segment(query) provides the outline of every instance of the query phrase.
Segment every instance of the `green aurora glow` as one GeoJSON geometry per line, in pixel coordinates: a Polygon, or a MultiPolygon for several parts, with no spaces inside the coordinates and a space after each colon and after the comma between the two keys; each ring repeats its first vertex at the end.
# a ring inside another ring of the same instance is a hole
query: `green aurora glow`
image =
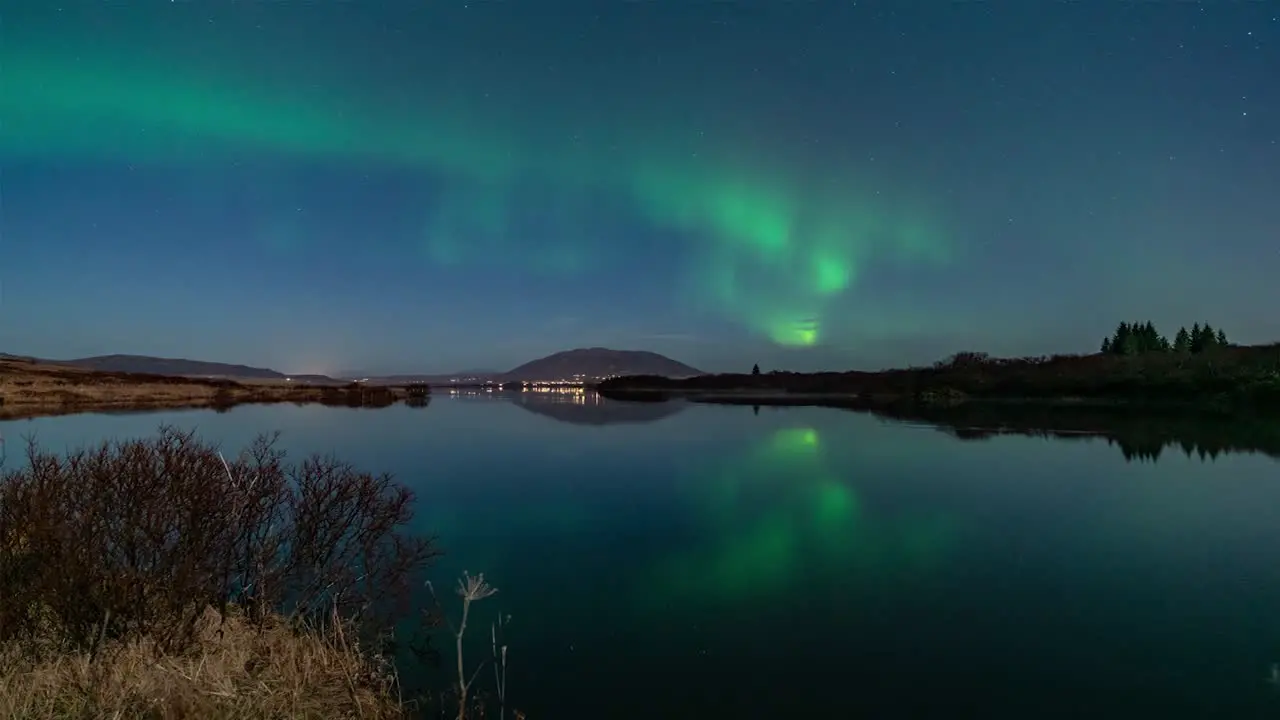
{"type": "MultiPolygon", "coordinates": [[[[734,137],[730,130],[696,141],[689,120],[654,131],[643,120],[600,114],[575,133],[564,132],[570,110],[547,110],[515,119],[509,108],[455,91],[427,92],[422,100],[391,102],[354,82],[332,80],[323,67],[253,74],[250,61],[210,63],[170,48],[160,55],[105,46],[103,41],[78,45],[75,54],[31,40],[11,43],[5,51],[5,91],[0,94],[0,151],[7,156],[62,156],[181,167],[215,165],[239,153],[263,153],[421,171],[443,179],[448,191],[435,199],[421,240],[424,257],[437,265],[492,261],[495,257],[550,272],[581,273],[606,260],[615,247],[597,236],[586,217],[601,197],[620,204],[654,230],[677,233],[690,241],[678,299],[683,305],[728,319],[781,346],[804,347],[821,343],[853,315],[838,304],[878,262],[942,263],[951,256],[948,244],[919,204],[880,202],[869,179],[771,155],[746,137],[734,137]],[[512,213],[520,191],[533,185],[547,201],[551,240],[532,248],[512,213]]],[[[263,233],[280,242],[278,230],[263,233]]]]}

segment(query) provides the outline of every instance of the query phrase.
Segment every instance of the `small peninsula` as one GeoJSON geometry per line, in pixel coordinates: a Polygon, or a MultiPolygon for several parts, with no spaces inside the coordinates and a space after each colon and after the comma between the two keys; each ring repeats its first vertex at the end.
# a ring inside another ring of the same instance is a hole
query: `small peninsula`
{"type": "Polygon", "coordinates": [[[349,383],[325,378],[326,382],[301,382],[294,379],[199,377],[101,370],[56,362],[9,356],[0,358],[0,420],[88,412],[114,412],[206,408],[221,410],[243,404],[292,402],[361,407],[386,407],[401,399],[426,398],[427,386],[394,387],[349,383]]]}
{"type": "Polygon", "coordinates": [[[931,366],[873,371],[798,373],[779,371],[761,372],[757,365],[750,374],[716,374],[676,380],[657,376],[631,376],[604,380],[597,388],[601,394],[612,399],[655,400],[678,397],[703,402],[773,405],[812,405],[837,403],[844,406],[872,408],[908,405],[955,405],[971,402],[1026,402],[1212,406],[1221,408],[1266,407],[1280,400],[1280,344],[1244,346],[1230,344],[1225,334],[1206,323],[1180,329],[1172,342],[1158,332],[1152,322],[1121,323],[1093,354],[998,358],[979,352],[960,352],[931,366]]]}

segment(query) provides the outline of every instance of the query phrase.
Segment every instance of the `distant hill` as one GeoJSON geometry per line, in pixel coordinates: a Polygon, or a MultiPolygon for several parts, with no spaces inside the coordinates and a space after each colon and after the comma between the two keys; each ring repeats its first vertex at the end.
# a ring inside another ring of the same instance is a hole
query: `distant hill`
{"type": "Polygon", "coordinates": [[[64,360],[53,360],[38,358],[29,358],[35,362],[78,367],[101,372],[117,372],[192,377],[212,377],[245,380],[271,380],[282,381],[287,378],[297,382],[335,383],[340,381],[321,375],[288,375],[274,370],[243,365],[157,357],[117,354],[64,360]]]}
{"type": "MultiPolygon", "coordinates": [[[[705,375],[702,371],[662,355],[646,351],[617,350],[595,347],[563,351],[524,364],[505,373],[487,370],[476,370],[447,374],[400,375],[368,377],[370,384],[430,383],[435,384],[498,382],[513,381],[593,380],[622,375],[658,376],[676,379],[705,375]]],[[[309,383],[341,383],[346,381],[323,375],[290,375],[268,368],[184,359],[118,354],[63,360],[53,360],[0,353],[0,358],[72,366],[99,371],[194,377],[212,377],[239,380],[291,381],[309,383]]]]}
{"type": "Polygon", "coordinates": [[[241,365],[180,359],[115,354],[74,359],[56,362],[100,371],[155,374],[176,376],[207,375],[269,380],[284,380],[287,376],[274,370],[241,365]]]}
{"type": "Polygon", "coordinates": [[[621,375],[654,375],[672,378],[682,378],[703,375],[702,371],[662,355],[646,351],[615,350],[597,347],[563,351],[524,364],[504,374],[502,380],[542,381],[575,379],[592,380],[621,375]]]}

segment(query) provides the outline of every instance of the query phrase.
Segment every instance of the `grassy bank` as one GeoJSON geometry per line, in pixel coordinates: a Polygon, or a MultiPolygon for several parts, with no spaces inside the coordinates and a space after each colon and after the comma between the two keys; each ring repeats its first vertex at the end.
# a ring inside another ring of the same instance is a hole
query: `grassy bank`
{"type": "Polygon", "coordinates": [[[148,635],[110,643],[93,655],[55,649],[59,639],[52,627],[29,643],[10,641],[0,648],[0,717],[18,720],[59,720],[73,718],[365,718],[372,720],[410,718],[412,708],[398,698],[395,676],[379,656],[350,641],[340,624],[306,632],[294,628],[280,615],[255,624],[236,614],[225,618],[209,607],[183,652],[170,652],[148,635]]]}
{"type": "Polygon", "coordinates": [[[152,410],[189,408],[227,408],[246,403],[317,403],[334,405],[379,407],[388,406],[407,396],[405,389],[357,384],[341,385],[313,385],[293,383],[181,377],[94,371],[74,367],[6,359],[0,361],[0,419],[6,419],[96,411],[152,410]]]}
{"type": "Polygon", "coordinates": [[[1270,405],[1280,400],[1280,345],[1212,347],[1196,353],[1167,352],[1127,355],[1107,353],[1027,358],[992,358],[980,353],[961,353],[932,366],[869,372],[721,374],[676,380],[648,376],[615,378],[602,382],[597,389],[606,397],[637,400],[682,397],[721,402],[793,404],[817,404],[835,399],[868,409],[907,404],[954,405],[977,401],[1026,402],[1079,402],[1160,405],[1213,405],[1225,409],[1270,405]]]}
{"type": "Polygon", "coordinates": [[[432,540],[405,532],[412,519],[413,493],[387,476],[365,474],[337,461],[317,456],[290,464],[265,436],[233,460],[189,434],[163,428],[156,438],[101,445],[58,456],[29,445],[25,466],[0,477],[0,716],[8,718],[407,718],[413,708],[401,701],[387,641],[396,622],[410,612],[409,588],[419,587],[436,552],[432,540]]]}

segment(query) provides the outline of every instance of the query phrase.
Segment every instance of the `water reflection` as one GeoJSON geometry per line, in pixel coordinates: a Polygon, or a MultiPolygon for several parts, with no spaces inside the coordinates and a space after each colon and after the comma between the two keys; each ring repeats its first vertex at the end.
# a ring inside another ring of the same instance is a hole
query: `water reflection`
{"type": "MultiPolygon", "coordinates": [[[[588,391],[535,398],[508,392],[481,392],[470,398],[439,391],[428,412],[398,406],[377,411],[315,406],[244,406],[222,416],[208,411],[140,416],[79,415],[0,424],[11,445],[10,467],[21,462],[21,436],[38,432],[42,446],[56,451],[103,439],[146,436],[170,422],[237,451],[258,432],[278,429],[291,456],[329,452],[364,469],[392,472],[420,494],[414,529],[439,536],[445,555],[432,573],[439,587],[467,570],[484,572],[502,592],[474,618],[482,636],[496,612],[512,614],[513,696],[532,717],[731,717],[950,717],[958,706],[983,717],[1256,717],[1278,700],[1263,676],[1280,649],[1280,569],[1267,549],[1280,544],[1280,488],[1271,462],[1262,457],[1220,456],[1217,465],[1171,461],[1170,442],[1193,453],[1268,451],[1276,427],[1263,419],[1009,407],[879,416],[819,408],[768,408],[598,402],[588,391]],[[602,407],[612,412],[672,411],[657,421],[585,430],[602,407]],[[1134,458],[1158,446],[1161,465],[1130,463],[1106,443],[1040,442],[1101,437],[1134,458]]],[[[409,685],[449,680],[436,675],[404,675],[409,685]]]]}
{"type": "MultiPolygon", "coordinates": [[[[982,441],[1001,436],[1017,435],[1067,441],[1101,439],[1118,448],[1126,461],[1157,462],[1167,450],[1211,462],[1224,453],[1259,453],[1280,459],[1280,411],[1228,415],[1208,409],[1153,410],[1148,408],[1117,406],[1006,404],[965,404],[952,407],[879,407],[874,409],[833,401],[810,404],[914,424],[924,424],[965,442],[982,441]]],[[[609,399],[583,387],[561,387],[510,392],[492,389],[450,389],[447,397],[508,401],[526,411],[564,423],[580,425],[599,425],[653,423],[682,413],[691,404],[682,400],[647,402],[609,399]]],[[[791,403],[756,399],[739,403],[715,403],[751,405],[752,415],[759,416],[762,407],[780,410],[791,403]]]]}
{"type": "Polygon", "coordinates": [[[674,598],[714,603],[749,597],[756,600],[779,596],[820,575],[881,581],[889,570],[897,581],[910,581],[913,576],[937,566],[958,527],[956,519],[942,515],[898,515],[866,506],[858,495],[856,479],[841,473],[816,426],[782,427],[738,457],[698,470],[690,480],[698,486],[696,502],[704,533],[690,547],[657,562],[657,586],[663,589],[662,602],[674,598]]]}
{"type": "Polygon", "coordinates": [[[511,402],[524,410],[560,422],[581,425],[605,425],[651,423],[670,417],[684,410],[688,404],[681,402],[647,403],[621,402],[606,399],[596,393],[579,389],[579,392],[519,392],[511,395],[511,402]]]}
{"type": "MultiPolygon", "coordinates": [[[[1280,459],[1280,410],[1261,410],[1248,414],[1227,414],[1211,409],[1156,409],[1128,406],[1044,405],[1009,403],[977,403],[946,407],[878,407],[873,409],[851,402],[833,400],[809,404],[872,415],[898,421],[927,424],[962,441],[980,441],[1006,435],[1019,435],[1067,441],[1102,439],[1119,448],[1126,461],[1158,461],[1164,451],[1171,450],[1206,461],[1214,460],[1224,453],[1258,453],[1280,459]]],[[[783,401],[750,400],[732,404],[752,405],[753,412],[758,415],[761,405],[784,406],[794,404],[783,401]]]]}

